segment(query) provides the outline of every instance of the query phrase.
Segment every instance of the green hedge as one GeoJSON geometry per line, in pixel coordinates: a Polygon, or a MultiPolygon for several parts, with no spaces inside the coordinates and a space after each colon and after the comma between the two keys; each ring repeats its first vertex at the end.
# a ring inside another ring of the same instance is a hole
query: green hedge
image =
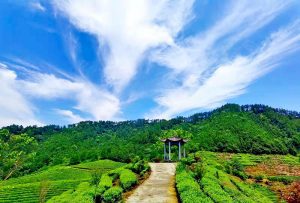
{"type": "Polygon", "coordinates": [[[129,189],[136,184],[137,184],[137,180],[138,181],[135,172],[134,174],[131,170],[127,169],[123,169],[120,174],[120,181],[121,185],[124,190],[128,190],[129,189]]]}
{"type": "Polygon", "coordinates": [[[104,192],[103,197],[103,201],[106,202],[113,203],[111,202],[116,202],[120,201],[122,197],[122,193],[123,191],[121,187],[115,186],[113,187],[111,187],[111,188],[104,192]]]}
{"type": "Polygon", "coordinates": [[[107,175],[108,174],[104,174],[101,176],[101,180],[99,184],[99,187],[104,187],[102,188],[109,189],[111,186],[112,188],[113,183],[112,182],[112,178],[107,175]]]}
{"type": "Polygon", "coordinates": [[[176,186],[180,196],[181,202],[186,203],[213,203],[213,202],[209,197],[204,194],[200,188],[199,184],[195,181],[191,175],[185,170],[181,164],[179,164],[176,171],[176,186]]]}

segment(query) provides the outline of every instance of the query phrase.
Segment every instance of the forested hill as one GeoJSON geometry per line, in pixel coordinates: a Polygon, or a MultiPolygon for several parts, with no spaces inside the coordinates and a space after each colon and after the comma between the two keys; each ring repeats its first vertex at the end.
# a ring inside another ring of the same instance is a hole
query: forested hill
{"type": "MultiPolygon", "coordinates": [[[[100,158],[106,158],[121,161],[129,161],[132,157],[139,156],[151,160],[162,160],[163,144],[158,140],[165,136],[172,136],[176,135],[188,138],[190,140],[186,146],[188,152],[200,150],[205,150],[225,152],[241,152],[257,154],[298,154],[300,147],[300,113],[281,109],[276,109],[262,105],[247,105],[241,106],[234,104],[227,104],[222,107],[206,113],[198,113],[188,117],[179,117],[169,120],[150,120],[140,119],[132,121],[115,122],[109,121],[101,121],[97,122],[87,121],[63,127],[52,125],[41,127],[32,126],[24,128],[21,126],[14,125],[3,128],[0,132],[0,144],[5,147],[1,148],[0,156],[9,159],[19,159],[14,158],[17,150],[22,150],[22,157],[19,157],[21,164],[26,158],[26,162],[14,176],[36,170],[46,165],[67,164],[75,164],[87,160],[96,160],[100,158]],[[14,155],[9,156],[10,152],[14,155]]],[[[4,160],[0,165],[1,170],[3,167],[2,175],[8,172],[16,160],[4,160]]]]}

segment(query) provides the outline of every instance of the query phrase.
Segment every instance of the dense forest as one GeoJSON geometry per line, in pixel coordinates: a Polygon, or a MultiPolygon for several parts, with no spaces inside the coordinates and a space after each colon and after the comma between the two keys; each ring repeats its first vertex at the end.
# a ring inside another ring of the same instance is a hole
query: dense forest
{"type": "Polygon", "coordinates": [[[186,149],[189,153],[204,150],[219,152],[227,152],[261,154],[289,154],[296,155],[300,148],[300,113],[281,109],[276,109],[263,105],[248,105],[240,106],[236,104],[228,104],[209,112],[195,114],[189,117],[179,117],[168,120],[149,120],[141,119],[130,121],[115,122],[109,121],[86,121],[66,126],[49,125],[42,127],[33,126],[25,127],[14,125],[5,127],[0,130],[0,176],[2,180],[33,172],[46,167],[61,164],[69,165],[91,160],[108,159],[126,162],[137,156],[149,160],[160,161],[163,157],[163,145],[159,139],[166,136],[181,136],[189,139],[186,149]]]}

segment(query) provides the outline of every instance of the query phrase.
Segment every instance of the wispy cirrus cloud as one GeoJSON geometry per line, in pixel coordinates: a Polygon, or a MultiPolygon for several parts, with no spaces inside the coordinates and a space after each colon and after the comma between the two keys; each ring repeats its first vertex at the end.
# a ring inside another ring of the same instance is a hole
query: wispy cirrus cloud
{"type": "Polygon", "coordinates": [[[220,64],[210,67],[215,70],[210,75],[196,75],[190,74],[189,78],[195,77],[189,81],[185,81],[179,86],[173,89],[163,90],[161,95],[155,99],[160,106],[156,108],[147,116],[154,117],[160,117],[169,118],[179,113],[195,109],[204,108],[209,108],[222,103],[229,99],[245,93],[247,87],[257,79],[271,71],[279,65],[282,59],[284,59],[287,55],[300,49],[300,21],[296,21],[288,26],[274,33],[257,49],[250,54],[246,56],[237,55],[232,59],[220,64]]]}
{"type": "Polygon", "coordinates": [[[185,0],[173,1],[167,0],[159,1],[149,0],[137,1],[133,0],[125,1],[101,1],[92,0],[83,2],[79,0],[65,1],[55,0],[54,5],[67,16],[74,25],[78,28],[94,35],[98,38],[99,44],[99,48],[105,57],[104,75],[106,82],[114,88],[115,92],[120,92],[130,81],[135,75],[138,69],[139,63],[144,59],[146,51],[150,49],[161,45],[174,43],[174,38],[182,29],[187,22],[191,19],[193,0],[185,0]]]}
{"type": "Polygon", "coordinates": [[[31,1],[33,2],[29,2],[29,6],[32,7],[30,8],[41,12],[45,12],[46,10],[46,8],[38,1],[31,1]]]}

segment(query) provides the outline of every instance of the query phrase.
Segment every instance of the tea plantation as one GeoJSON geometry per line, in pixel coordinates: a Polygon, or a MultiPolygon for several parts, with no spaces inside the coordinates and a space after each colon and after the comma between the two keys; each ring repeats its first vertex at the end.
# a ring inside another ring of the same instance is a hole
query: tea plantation
{"type": "Polygon", "coordinates": [[[202,202],[239,202],[243,203],[247,202],[251,203],[262,202],[260,203],[277,202],[285,202],[284,195],[282,195],[282,191],[286,188],[293,182],[299,180],[300,176],[296,175],[300,168],[299,157],[288,155],[262,155],[238,154],[220,153],[206,152],[202,151],[191,154],[188,158],[184,159],[178,164],[176,174],[176,184],[181,201],[185,203],[202,202]],[[275,185],[278,185],[278,179],[271,178],[270,174],[283,173],[282,168],[284,166],[288,166],[290,174],[281,177],[289,178],[290,182],[285,185],[281,184],[281,188],[274,188],[275,185]],[[260,172],[260,176],[253,176],[252,173],[257,172],[262,164],[264,164],[264,171],[260,172]],[[292,168],[295,167],[295,174],[292,174],[292,168]],[[272,169],[272,170],[268,170],[268,163],[272,169]],[[273,170],[281,166],[279,171],[273,170]]]}
{"type": "Polygon", "coordinates": [[[99,161],[83,163],[77,165],[71,166],[58,166],[50,167],[39,172],[17,178],[12,178],[6,181],[0,181],[0,202],[7,202],[11,203],[18,202],[39,202],[40,194],[43,185],[46,185],[47,189],[46,200],[51,198],[51,197],[59,195],[67,190],[76,188],[80,183],[86,181],[90,181],[91,177],[91,173],[95,170],[99,171],[100,173],[104,173],[122,166],[125,164],[108,160],[107,160],[101,160],[99,161]]]}

